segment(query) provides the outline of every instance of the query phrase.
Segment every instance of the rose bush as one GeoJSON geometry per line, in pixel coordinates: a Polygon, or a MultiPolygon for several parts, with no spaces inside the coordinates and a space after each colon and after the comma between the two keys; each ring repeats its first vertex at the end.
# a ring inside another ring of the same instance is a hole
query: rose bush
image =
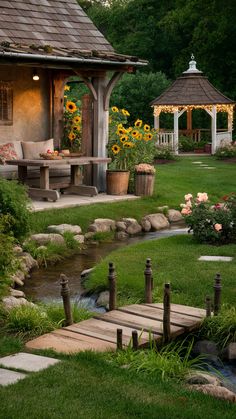
{"type": "Polygon", "coordinates": [[[221,244],[236,242],[236,194],[233,193],[222,198],[222,202],[212,205],[209,200],[206,192],[202,193],[198,192],[196,199],[193,198],[192,194],[185,195],[185,203],[180,205],[182,209],[181,212],[189,228],[189,232],[193,231],[194,236],[200,243],[221,244]]]}

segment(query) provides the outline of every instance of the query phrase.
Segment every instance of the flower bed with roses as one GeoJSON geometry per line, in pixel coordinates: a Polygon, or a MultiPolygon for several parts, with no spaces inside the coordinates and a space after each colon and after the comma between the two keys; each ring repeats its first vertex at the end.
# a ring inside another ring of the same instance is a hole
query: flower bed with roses
{"type": "Polygon", "coordinates": [[[202,193],[198,192],[196,199],[193,198],[192,194],[185,195],[185,203],[181,205],[182,209],[181,212],[185,219],[186,223],[189,228],[189,232],[192,231],[195,238],[202,243],[218,244],[235,243],[236,241],[236,193],[231,194],[222,198],[223,202],[219,202],[213,205],[209,201],[207,193],[202,193]]]}

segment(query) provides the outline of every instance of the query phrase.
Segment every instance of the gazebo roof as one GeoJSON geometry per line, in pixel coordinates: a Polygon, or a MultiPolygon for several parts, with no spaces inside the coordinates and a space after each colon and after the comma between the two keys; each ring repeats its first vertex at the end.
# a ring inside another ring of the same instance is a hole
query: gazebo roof
{"type": "Polygon", "coordinates": [[[166,105],[174,106],[201,105],[234,104],[235,102],[224,95],[217,90],[208,80],[203,74],[203,73],[196,68],[196,63],[192,55],[192,59],[189,64],[190,65],[188,70],[182,73],[182,75],[176,79],[170,87],[158,97],[151,102],[151,106],[166,105]]]}

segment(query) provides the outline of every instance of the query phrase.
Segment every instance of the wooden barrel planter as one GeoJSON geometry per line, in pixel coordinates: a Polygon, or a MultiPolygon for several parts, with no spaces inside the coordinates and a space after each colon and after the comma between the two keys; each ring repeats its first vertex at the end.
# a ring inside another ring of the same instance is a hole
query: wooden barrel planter
{"type": "Polygon", "coordinates": [[[110,195],[123,195],[127,194],[129,181],[130,172],[128,171],[121,171],[123,170],[117,171],[111,170],[107,170],[106,173],[106,193],[110,195]]]}
{"type": "Polygon", "coordinates": [[[144,173],[140,172],[142,173],[135,173],[135,195],[140,196],[151,196],[153,193],[154,188],[155,174],[144,173]]]}

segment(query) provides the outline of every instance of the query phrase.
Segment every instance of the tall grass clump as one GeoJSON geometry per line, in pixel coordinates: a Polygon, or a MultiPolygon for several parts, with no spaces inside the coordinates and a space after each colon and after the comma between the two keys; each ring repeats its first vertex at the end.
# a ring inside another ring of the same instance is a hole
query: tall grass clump
{"type": "MultiPolygon", "coordinates": [[[[51,322],[56,323],[58,326],[61,325],[63,326],[65,321],[65,316],[64,309],[62,304],[47,304],[43,306],[46,313],[51,322]]],[[[73,321],[77,323],[83,320],[87,320],[93,316],[93,313],[91,312],[87,309],[82,307],[77,307],[79,306],[75,303],[71,305],[73,321]]]]}
{"type": "Polygon", "coordinates": [[[181,342],[171,343],[165,346],[158,351],[154,344],[150,349],[134,351],[130,348],[124,351],[118,351],[110,356],[111,361],[118,366],[126,366],[129,370],[150,375],[159,376],[164,382],[172,378],[179,380],[183,379],[190,371],[202,368],[204,363],[202,358],[199,356],[193,359],[190,357],[193,345],[193,341],[186,346],[185,341],[181,342]]]}
{"type": "Polygon", "coordinates": [[[202,326],[199,332],[199,337],[204,338],[215,341],[218,345],[222,348],[226,347],[230,342],[236,342],[236,308],[234,307],[226,308],[228,307],[223,306],[221,312],[218,316],[209,317],[204,319],[202,326]]]}

